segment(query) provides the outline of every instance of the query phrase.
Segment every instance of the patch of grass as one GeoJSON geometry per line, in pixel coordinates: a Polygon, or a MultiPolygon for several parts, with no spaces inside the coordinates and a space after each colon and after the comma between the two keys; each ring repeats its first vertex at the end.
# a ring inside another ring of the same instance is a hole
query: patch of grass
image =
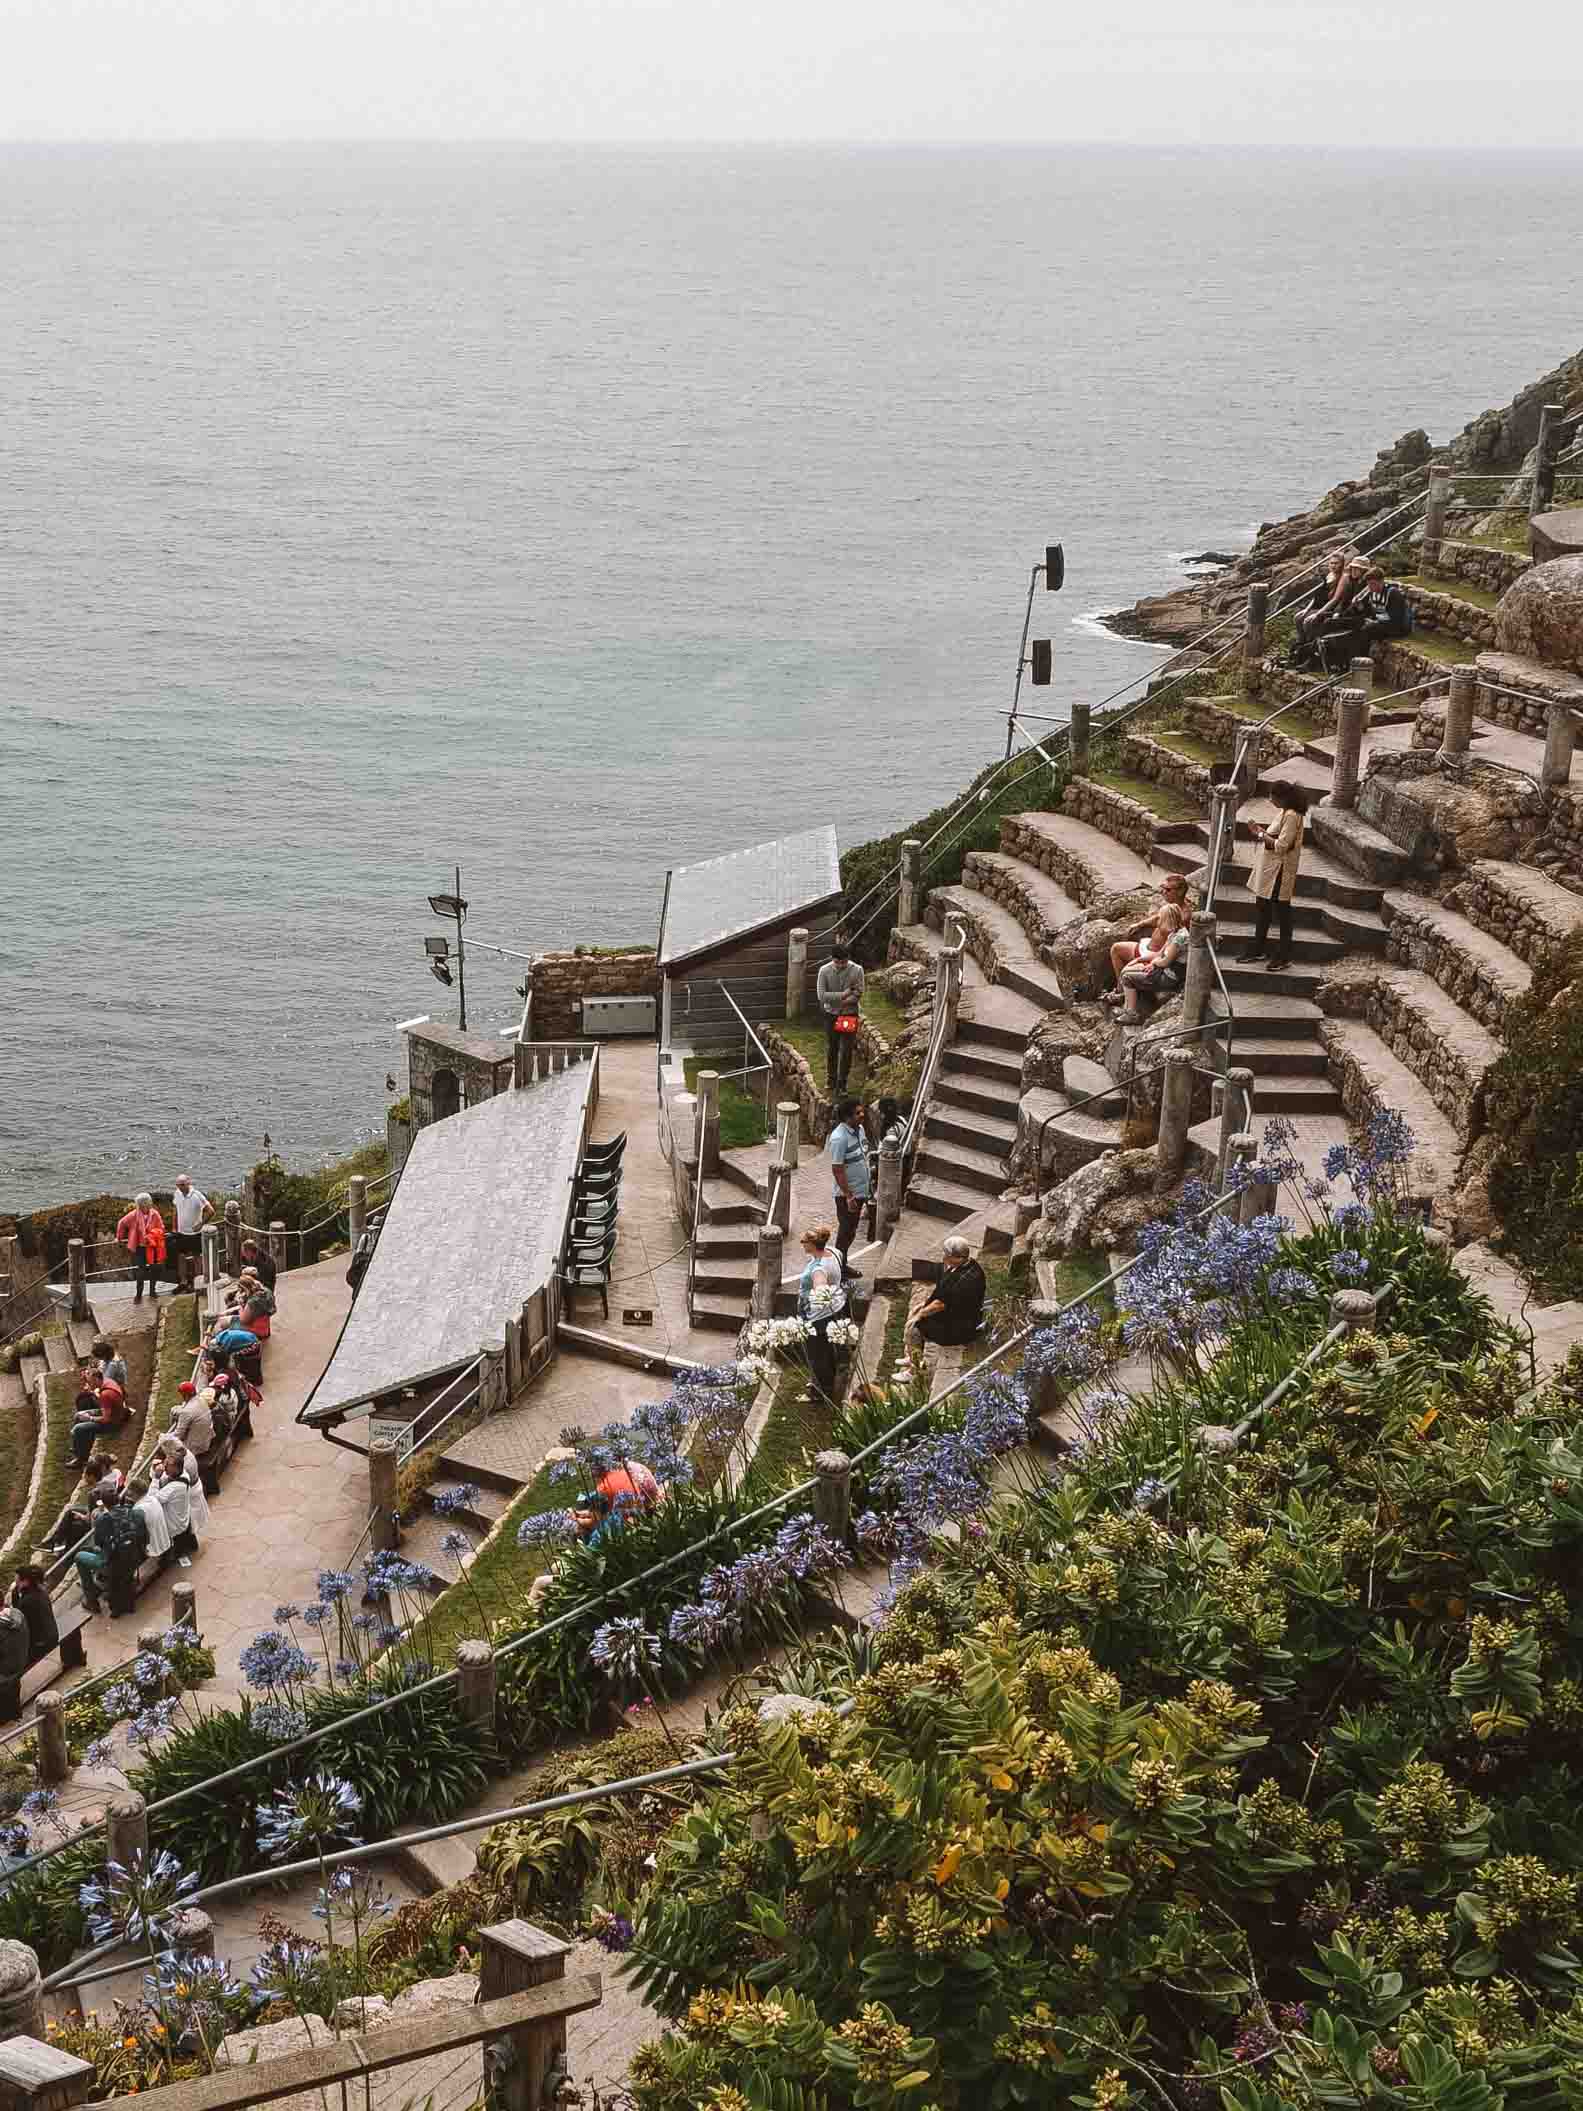
{"type": "MultiPolygon", "coordinates": [[[[1054,1265],[1054,1295],[1059,1302],[1071,1301],[1111,1274],[1111,1265],[1107,1255],[1092,1249],[1081,1249],[1056,1261],[1054,1265]]],[[[1107,1290],[1103,1295],[1092,1301],[1102,1309],[1113,1309],[1113,1293],[1107,1290]]]]}
{"type": "Polygon", "coordinates": [[[1233,758],[1230,748],[1212,745],[1192,730],[1165,727],[1152,729],[1150,737],[1176,754],[1207,767],[1222,763],[1229,763],[1233,758]]]}
{"type": "Polygon", "coordinates": [[[45,1534],[53,1527],[79,1474],[71,1455],[70,1433],[76,1389],[75,1373],[48,1373],[45,1379],[46,1425],[42,1435],[45,1448],[44,1464],[36,1497],[25,1514],[25,1524],[11,1555],[0,1563],[0,1590],[9,1590],[18,1564],[30,1560],[33,1547],[41,1543],[45,1534]]]}
{"type": "Polygon", "coordinates": [[[834,1421],[834,1411],[812,1386],[806,1366],[798,1360],[783,1367],[752,1464],[752,1478],[769,1490],[796,1481],[805,1454],[827,1445],[834,1421]],[[804,1402],[800,1396],[806,1391],[814,1393],[812,1399],[804,1402]]]}
{"type": "Polygon", "coordinates": [[[1442,578],[1413,573],[1403,577],[1399,583],[1453,599],[1466,602],[1483,610],[1493,611],[1499,606],[1500,596],[1457,577],[1442,578]]]}
{"type": "Polygon", "coordinates": [[[7,1537],[20,1516],[28,1488],[37,1436],[36,1387],[24,1388],[23,1403],[14,1413],[0,1420],[0,1543],[7,1537]]]}
{"type": "MultiPolygon", "coordinates": [[[[1328,729],[1304,710],[1290,708],[1273,721],[1270,729],[1291,739],[1303,741],[1323,740],[1328,737],[1328,729]]],[[[1268,716],[1268,706],[1259,700],[1242,696],[1224,695],[1211,699],[1217,708],[1256,726],[1268,716]]]]}
{"type": "Polygon", "coordinates": [[[1491,529],[1479,534],[1466,527],[1454,529],[1454,539],[1460,542],[1522,556],[1530,555],[1530,540],[1526,515],[1520,518],[1513,516],[1504,517],[1491,529]]]}
{"type": "Polygon", "coordinates": [[[1473,663],[1484,648],[1441,637],[1436,633],[1418,630],[1406,638],[1395,642],[1405,650],[1437,664],[1450,666],[1473,663]]]}
{"type": "Polygon", "coordinates": [[[525,1620],[528,1588],[547,1565],[544,1555],[518,1547],[516,1533],[524,1519],[566,1506],[576,1486],[566,1481],[554,1481],[546,1464],[512,1502],[500,1527],[482,1548],[464,1576],[451,1583],[417,1625],[411,1638],[419,1655],[428,1655],[438,1669],[452,1665],[457,1641],[479,1637],[485,1622],[506,1621],[517,1627],[525,1620]]]}
{"type": "Polygon", "coordinates": [[[1156,783],[1114,767],[1095,765],[1086,773],[1090,781],[1129,798],[1166,822],[1196,821],[1202,818],[1200,810],[1192,801],[1172,787],[1156,783]]]}
{"type": "MultiPolygon", "coordinates": [[[[762,1090],[755,1092],[748,1089],[749,1080],[723,1078],[719,1088],[721,1146],[725,1149],[745,1147],[764,1142],[773,1131],[773,1109],[770,1126],[766,1128],[762,1090]]],[[[687,1089],[694,1092],[698,1070],[725,1070],[740,1067],[738,1051],[687,1059],[684,1067],[687,1089]]]]}
{"type": "Polygon", "coordinates": [[[875,1376],[875,1383],[882,1386],[888,1384],[904,1356],[905,1332],[911,1305],[910,1295],[903,1291],[891,1297],[881,1347],[878,1370],[875,1376]]]}

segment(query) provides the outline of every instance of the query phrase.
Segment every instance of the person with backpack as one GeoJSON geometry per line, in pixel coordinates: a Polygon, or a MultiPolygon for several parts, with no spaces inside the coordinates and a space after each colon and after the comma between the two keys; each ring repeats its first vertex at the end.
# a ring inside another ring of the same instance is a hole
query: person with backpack
{"type": "Polygon", "coordinates": [[[120,1502],[112,1506],[101,1506],[95,1510],[92,1528],[93,1545],[78,1552],[74,1559],[85,1606],[94,1613],[101,1609],[101,1591],[115,1603],[130,1604],[132,1580],[149,1547],[148,1524],[135,1506],[120,1502]]]}

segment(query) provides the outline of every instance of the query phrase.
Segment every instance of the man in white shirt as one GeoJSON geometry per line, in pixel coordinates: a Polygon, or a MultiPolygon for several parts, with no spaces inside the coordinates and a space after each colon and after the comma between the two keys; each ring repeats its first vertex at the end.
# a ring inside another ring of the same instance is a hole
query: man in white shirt
{"type": "Polygon", "coordinates": [[[214,1214],[212,1205],[202,1191],[196,1189],[189,1174],[184,1173],[176,1178],[173,1191],[174,1228],[169,1241],[172,1259],[179,1287],[189,1287],[197,1273],[201,1254],[201,1230],[204,1222],[214,1214]]]}

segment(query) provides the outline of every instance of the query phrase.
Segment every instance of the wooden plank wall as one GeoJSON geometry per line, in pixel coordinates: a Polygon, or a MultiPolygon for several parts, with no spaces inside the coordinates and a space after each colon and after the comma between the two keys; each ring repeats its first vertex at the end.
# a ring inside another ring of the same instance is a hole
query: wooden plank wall
{"type": "MultiPolygon", "coordinates": [[[[703,1052],[737,1050],[736,1063],[741,1062],[742,1028],[718,986],[723,981],[752,1026],[784,1017],[788,939],[793,923],[785,923],[673,973],[672,1032],[676,1041],[703,1052]]],[[[830,942],[840,922],[833,906],[809,916],[808,1006],[814,1007],[813,986],[818,966],[830,957],[830,942]]]]}

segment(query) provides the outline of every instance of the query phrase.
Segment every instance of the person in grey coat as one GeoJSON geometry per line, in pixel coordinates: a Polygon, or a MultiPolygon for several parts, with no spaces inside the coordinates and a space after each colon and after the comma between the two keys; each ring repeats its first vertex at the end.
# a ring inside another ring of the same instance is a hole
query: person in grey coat
{"type": "Polygon", "coordinates": [[[852,958],[847,942],[838,936],[832,948],[832,959],[819,968],[816,980],[816,994],[827,1024],[827,1090],[832,1099],[846,1090],[857,1036],[855,1030],[837,1031],[838,1019],[857,1019],[865,986],[864,968],[852,958]]]}

